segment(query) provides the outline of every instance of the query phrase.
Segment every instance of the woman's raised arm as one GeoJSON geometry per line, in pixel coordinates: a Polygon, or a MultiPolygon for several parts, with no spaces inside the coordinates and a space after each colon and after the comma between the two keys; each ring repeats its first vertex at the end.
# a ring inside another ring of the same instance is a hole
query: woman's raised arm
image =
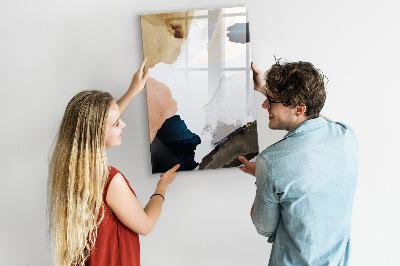
{"type": "Polygon", "coordinates": [[[117,103],[119,107],[121,115],[125,110],[134,96],[140,92],[144,87],[146,82],[149,75],[149,71],[148,70],[143,74],[145,64],[147,60],[147,58],[145,58],[141,64],[138,70],[134,75],[131,82],[130,86],[126,93],[117,101],[117,103]]]}

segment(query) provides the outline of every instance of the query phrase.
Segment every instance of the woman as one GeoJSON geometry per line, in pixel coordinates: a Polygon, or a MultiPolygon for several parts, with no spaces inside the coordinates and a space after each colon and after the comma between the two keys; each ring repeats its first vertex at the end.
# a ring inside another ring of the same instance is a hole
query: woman
{"type": "Polygon", "coordinates": [[[178,165],[161,175],[155,192],[143,210],[126,178],[115,168],[108,166],[105,149],[120,145],[122,129],[126,126],[120,117],[134,96],[142,90],[148,77],[148,71],[143,75],[146,58],[133,77],[131,84],[127,92],[116,103],[109,93],[97,91],[84,91],[79,93],[71,99],[65,111],[56,140],[49,168],[48,199],[50,225],[49,230],[53,239],[54,259],[56,265],[140,265],[140,251],[138,234],[147,235],[153,228],[160,215],[167,186],[173,181],[177,174],[178,165]]]}

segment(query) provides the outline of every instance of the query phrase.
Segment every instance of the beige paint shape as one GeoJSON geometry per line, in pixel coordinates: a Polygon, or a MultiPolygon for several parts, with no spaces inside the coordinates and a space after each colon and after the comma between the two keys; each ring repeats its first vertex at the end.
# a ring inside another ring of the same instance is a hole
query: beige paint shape
{"type": "Polygon", "coordinates": [[[165,120],[175,115],[178,109],[177,106],[177,102],[173,99],[172,94],[169,88],[164,84],[150,77],[149,77],[146,83],[146,89],[148,109],[149,126],[150,136],[150,143],[152,143],[158,131],[161,127],[165,120]]]}
{"type": "Polygon", "coordinates": [[[158,63],[162,62],[168,64],[174,63],[181,52],[181,47],[187,38],[194,13],[194,11],[188,11],[186,12],[180,12],[168,13],[145,15],[141,15],[142,40],[144,57],[147,58],[146,69],[152,68],[158,63]]]}

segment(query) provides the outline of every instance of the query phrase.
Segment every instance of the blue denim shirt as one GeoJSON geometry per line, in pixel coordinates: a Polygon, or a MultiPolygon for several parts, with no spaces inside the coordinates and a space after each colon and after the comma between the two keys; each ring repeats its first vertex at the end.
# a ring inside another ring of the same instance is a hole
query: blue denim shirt
{"type": "Polygon", "coordinates": [[[358,171],[358,140],[353,130],[346,124],[328,121],[320,117],[305,121],[292,131],[288,132],[282,140],[270,146],[257,156],[256,163],[256,184],[257,188],[252,219],[257,231],[262,235],[268,237],[268,242],[273,242],[269,265],[349,265],[351,216],[358,171]]]}

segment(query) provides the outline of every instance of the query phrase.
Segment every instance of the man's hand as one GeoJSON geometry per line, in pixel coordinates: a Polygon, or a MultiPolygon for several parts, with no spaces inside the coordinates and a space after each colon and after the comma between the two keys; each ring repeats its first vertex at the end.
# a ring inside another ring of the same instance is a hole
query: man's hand
{"type": "Polygon", "coordinates": [[[258,91],[265,95],[266,95],[266,87],[265,89],[266,82],[264,79],[262,74],[261,71],[256,68],[253,62],[251,64],[252,71],[253,69],[253,74],[254,90],[258,91]]]}
{"type": "Polygon", "coordinates": [[[255,162],[249,162],[245,157],[241,156],[238,157],[238,158],[241,163],[245,165],[243,166],[239,166],[238,168],[244,172],[252,175],[255,176],[256,164],[255,162]]]}

